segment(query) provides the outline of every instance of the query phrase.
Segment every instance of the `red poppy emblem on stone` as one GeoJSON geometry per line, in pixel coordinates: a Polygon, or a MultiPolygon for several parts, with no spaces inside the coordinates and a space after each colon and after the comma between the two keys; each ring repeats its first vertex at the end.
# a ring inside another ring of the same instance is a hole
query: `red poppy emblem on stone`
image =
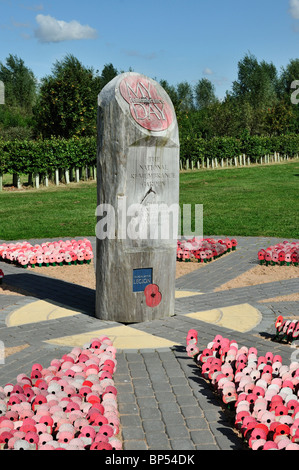
{"type": "Polygon", "coordinates": [[[170,101],[166,94],[163,97],[159,95],[154,82],[141,75],[132,75],[124,78],[120,84],[120,93],[130,106],[130,111],[133,118],[142,127],[151,131],[162,131],[167,129],[173,121],[173,113],[170,101]]]}
{"type": "Polygon", "coordinates": [[[155,307],[159,305],[162,299],[162,295],[159,290],[159,287],[155,284],[150,284],[145,287],[144,293],[146,300],[146,302],[147,306],[151,307],[155,307]]]}

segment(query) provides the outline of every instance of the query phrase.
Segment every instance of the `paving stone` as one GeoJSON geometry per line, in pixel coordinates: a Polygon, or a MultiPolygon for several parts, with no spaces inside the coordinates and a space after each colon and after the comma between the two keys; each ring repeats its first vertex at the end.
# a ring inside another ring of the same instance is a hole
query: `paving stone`
{"type": "Polygon", "coordinates": [[[127,427],[122,427],[122,434],[124,441],[131,440],[145,440],[145,434],[143,429],[142,426],[125,426],[127,427]]]}
{"type": "Polygon", "coordinates": [[[209,427],[209,425],[207,419],[202,417],[197,417],[191,416],[193,417],[186,417],[186,423],[189,430],[201,430],[208,429],[209,427]]]}
{"type": "Polygon", "coordinates": [[[189,436],[189,432],[186,426],[181,424],[166,424],[166,431],[170,439],[187,439],[191,436],[189,436]]]}
{"type": "Polygon", "coordinates": [[[176,413],[180,411],[179,405],[177,403],[173,402],[169,403],[165,402],[160,402],[158,406],[161,411],[162,415],[164,414],[162,413],[170,413],[168,412],[176,413]]]}
{"type": "Polygon", "coordinates": [[[127,451],[141,451],[148,450],[148,448],[145,441],[141,440],[126,440],[124,443],[124,450],[127,451]]]}
{"type": "Polygon", "coordinates": [[[181,439],[172,439],[171,438],[170,443],[172,450],[195,450],[195,447],[192,442],[188,439],[187,440],[181,439]]]}
{"type": "Polygon", "coordinates": [[[172,390],[171,385],[167,382],[156,382],[152,383],[153,390],[156,392],[171,392],[172,390]]]}
{"type": "Polygon", "coordinates": [[[204,416],[204,413],[200,406],[197,404],[193,405],[189,405],[188,402],[180,407],[182,415],[183,415],[185,419],[190,418],[195,418],[198,420],[204,416]]]}
{"type": "Polygon", "coordinates": [[[190,430],[190,434],[192,442],[197,445],[215,444],[215,438],[212,433],[211,431],[205,429],[203,430],[190,430]]]}
{"type": "Polygon", "coordinates": [[[163,391],[159,392],[160,391],[155,391],[155,396],[158,402],[162,404],[165,403],[169,404],[174,403],[176,403],[176,396],[171,392],[167,392],[163,391]]]}
{"type": "Polygon", "coordinates": [[[163,412],[163,420],[166,425],[184,425],[185,423],[184,417],[183,417],[181,413],[171,413],[163,412]]]}
{"type": "Polygon", "coordinates": [[[224,450],[228,450],[224,448],[223,449],[216,444],[200,444],[195,446],[195,449],[201,451],[209,451],[224,450]]]}
{"type": "Polygon", "coordinates": [[[134,392],[137,398],[138,397],[152,397],[154,396],[154,392],[152,388],[153,387],[134,387],[134,392]]]}
{"type": "Polygon", "coordinates": [[[158,403],[154,397],[136,397],[136,400],[140,408],[144,408],[146,407],[150,408],[154,407],[158,407],[158,403]]]}
{"type": "Polygon", "coordinates": [[[156,432],[164,432],[165,427],[163,422],[159,419],[148,419],[143,421],[143,427],[145,431],[145,433],[156,432]]]}
{"type": "Polygon", "coordinates": [[[127,427],[132,427],[136,426],[136,427],[140,426],[140,419],[139,415],[134,415],[136,414],[130,415],[130,414],[128,415],[123,415],[122,420],[122,429],[124,429],[127,427]]]}
{"type": "Polygon", "coordinates": [[[130,392],[124,393],[118,393],[117,397],[118,399],[118,403],[127,403],[125,404],[131,403],[135,403],[136,401],[135,396],[133,394],[133,390],[130,394],[130,392]]]}
{"type": "Polygon", "coordinates": [[[122,403],[118,403],[118,410],[121,416],[122,415],[130,415],[139,414],[140,411],[138,406],[134,404],[122,403]]]}
{"type": "Polygon", "coordinates": [[[150,408],[141,408],[140,411],[140,415],[142,420],[153,419],[157,419],[157,418],[161,420],[161,413],[158,407],[152,407],[150,408]]]}
{"type": "Polygon", "coordinates": [[[164,432],[156,432],[152,433],[147,433],[146,436],[147,445],[149,446],[149,449],[158,450],[170,450],[171,448],[168,437],[167,436],[164,432]]]}

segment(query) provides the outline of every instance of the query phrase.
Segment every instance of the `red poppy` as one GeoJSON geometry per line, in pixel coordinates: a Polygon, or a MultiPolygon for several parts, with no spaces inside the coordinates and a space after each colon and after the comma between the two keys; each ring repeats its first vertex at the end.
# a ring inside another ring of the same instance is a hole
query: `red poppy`
{"type": "Polygon", "coordinates": [[[258,252],[258,259],[260,260],[264,260],[265,258],[265,250],[262,250],[258,252]]]}
{"type": "Polygon", "coordinates": [[[285,252],[281,251],[279,253],[279,261],[283,262],[284,260],[285,262],[285,252]]]}
{"type": "Polygon", "coordinates": [[[155,307],[159,305],[162,299],[162,295],[159,290],[159,287],[155,284],[150,284],[145,287],[144,293],[146,300],[146,302],[147,306],[151,307],[155,307]]]}
{"type": "Polygon", "coordinates": [[[275,327],[277,328],[281,326],[283,321],[283,319],[282,315],[279,315],[277,318],[276,322],[275,323],[275,327]]]}

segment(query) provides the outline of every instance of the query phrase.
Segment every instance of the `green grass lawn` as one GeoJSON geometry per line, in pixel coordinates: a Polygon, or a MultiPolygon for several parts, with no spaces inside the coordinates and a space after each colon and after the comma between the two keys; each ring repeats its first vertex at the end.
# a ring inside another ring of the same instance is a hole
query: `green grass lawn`
{"type": "MultiPolygon", "coordinates": [[[[260,236],[274,236],[290,239],[299,239],[299,225],[298,221],[299,205],[299,160],[285,164],[214,170],[197,170],[180,173],[180,204],[203,204],[204,220],[203,235],[260,236]]],[[[54,186],[37,190],[12,191],[4,190],[0,195],[0,240],[27,240],[33,238],[53,238],[83,236],[95,236],[96,217],[95,212],[97,202],[95,181],[77,184],[54,186]]]]}
{"type": "Polygon", "coordinates": [[[3,191],[0,195],[0,239],[11,240],[27,240],[31,238],[47,238],[85,236],[94,236],[96,219],[95,214],[97,200],[96,191],[96,182],[90,183],[71,184],[68,186],[62,185],[58,187],[54,186],[40,189],[9,192],[3,191]]]}
{"type": "Polygon", "coordinates": [[[290,238],[299,238],[299,165],[298,161],[284,164],[243,168],[189,172],[181,173],[180,184],[180,202],[187,204],[203,204],[203,231],[205,235],[271,236],[290,238]]]}

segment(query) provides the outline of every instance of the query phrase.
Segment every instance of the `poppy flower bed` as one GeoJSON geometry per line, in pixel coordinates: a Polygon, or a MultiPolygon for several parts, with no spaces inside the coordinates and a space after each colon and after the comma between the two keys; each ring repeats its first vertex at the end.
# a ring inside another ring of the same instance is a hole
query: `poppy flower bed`
{"type": "Polygon", "coordinates": [[[122,443],[119,437],[119,417],[117,405],[117,390],[114,383],[113,376],[117,366],[117,362],[115,358],[116,350],[108,337],[103,336],[92,340],[81,348],[75,347],[60,359],[54,359],[48,368],[44,368],[40,363],[33,364],[30,376],[19,374],[15,385],[9,383],[0,388],[0,449],[6,450],[122,450],[122,443]]]}
{"type": "Polygon", "coordinates": [[[93,252],[91,244],[88,239],[78,240],[79,241],[74,240],[47,242],[32,246],[29,242],[9,243],[4,243],[0,245],[0,260],[10,262],[22,266],[23,268],[39,266],[58,266],[76,264],[90,263],[93,258],[93,252]]]}
{"type": "Polygon", "coordinates": [[[277,341],[281,342],[286,341],[287,343],[291,343],[294,341],[299,339],[299,320],[283,319],[282,315],[279,315],[275,323],[276,333],[274,340],[277,341]]]}
{"type": "Polygon", "coordinates": [[[178,240],[177,245],[177,260],[191,262],[189,261],[202,262],[208,262],[214,260],[231,251],[236,250],[237,245],[237,241],[234,239],[228,239],[228,238],[216,240],[211,238],[201,239],[195,237],[191,240],[178,240]]]}
{"type": "Polygon", "coordinates": [[[299,242],[291,242],[285,241],[284,242],[269,247],[265,250],[264,248],[258,252],[258,259],[260,264],[268,266],[270,265],[291,266],[289,265],[298,266],[299,260],[299,242]]]}
{"type": "Polygon", "coordinates": [[[209,382],[226,407],[232,412],[235,427],[248,447],[253,450],[299,450],[299,363],[294,361],[289,366],[283,365],[281,356],[268,352],[263,356],[259,356],[256,348],[239,347],[236,341],[217,335],[203,350],[199,350],[197,330],[189,330],[186,340],[187,344],[186,350],[189,357],[193,357],[199,368],[201,376],[209,382]]]}

